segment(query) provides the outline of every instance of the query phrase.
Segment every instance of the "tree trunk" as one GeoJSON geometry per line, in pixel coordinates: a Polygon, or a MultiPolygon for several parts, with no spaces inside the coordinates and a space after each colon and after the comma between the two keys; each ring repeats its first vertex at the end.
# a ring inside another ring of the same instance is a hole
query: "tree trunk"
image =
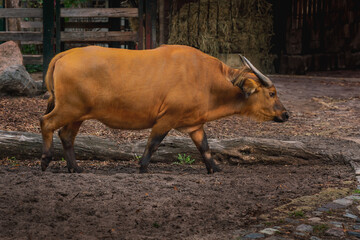
{"type": "MultiPolygon", "coordinates": [[[[323,162],[329,163],[350,162],[360,162],[358,158],[360,150],[359,146],[355,147],[348,144],[351,151],[339,153],[340,152],[336,147],[343,146],[348,143],[344,142],[338,143],[333,139],[330,147],[327,142],[318,142],[315,148],[307,146],[303,143],[298,141],[283,141],[271,139],[263,139],[243,137],[244,138],[228,139],[221,140],[215,139],[210,139],[209,144],[215,159],[221,162],[235,165],[240,164],[252,164],[256,163],[275,164],[311,164],[323,162]]],[[[80,136],[76,137],[75,147],[75,151],[77,159],[82,160],[134,160],[137,156],[141,156],[145,148],[146,140],[140,141],[135,143],[119,144],[109,140],[93,136],[80,136]]],[[[0,131],[0,158],[11,157],[15,157],[20,160],[31,159],[39,159],[41,155],[42,143],[41,135],[33,133],[23,132],[0,131]]],[[[154,154],[152,158],[152,162],[164,162],[171,163],[177,161],[177,154],[185,154],[190,155],[199,162],[202,161],[200,155],[192,142],[189,138],[173,137],[167,137],[154,154]]],[[[60,160],[63,156],[63,150],[59,139],[56,135],[54,138],[54,152],[55,160],[60,160]]]]}
{"type": "MultiPolygon", "coordinates": [[[[7,31],[19,31],[21,30],[20,23],[20,18],[7,18],[7,31]]],[[[17,8],[21,7],[19,5],[20,0],[5,0],[5,7],[8,8],[17,8]]],[[[20,41],[15,41],[18,45],[20,48],[20,41]]]]}

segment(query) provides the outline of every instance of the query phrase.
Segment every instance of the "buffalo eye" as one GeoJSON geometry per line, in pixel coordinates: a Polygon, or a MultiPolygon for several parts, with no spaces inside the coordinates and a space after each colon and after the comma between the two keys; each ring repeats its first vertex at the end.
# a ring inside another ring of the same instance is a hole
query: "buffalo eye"
{"type": "Polygon", "coordinates": [[[276,93],[275,95],[275,92],[269,92],[270,97],[275,97],[276,93]]]}

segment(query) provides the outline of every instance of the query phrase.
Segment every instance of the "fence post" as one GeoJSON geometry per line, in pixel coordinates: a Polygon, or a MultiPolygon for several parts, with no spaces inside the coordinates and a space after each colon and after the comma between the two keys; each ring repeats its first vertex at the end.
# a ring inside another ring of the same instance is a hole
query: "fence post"
{"type": "Polygon", "coordinates": [[[56,16],[55,14],[56,20],[56,53],[62,52],[61,51],[61,9],[60,0],[56,0],[56,16]]]}
{"type": "Polygon", "coordinates": [[[143,0],[139,0],[138,9],[139,21],[138,38],[138,50],[142,50],[144,47],[144,39],[143,33],[144,29],[143,25],[144,25],[143,15],[144,11],[144,2],[143,0]]]}
{"type": "Polygon", "coordinates": [[[151,23],[151,4],[152,0],[146,0],[145,3],[145,49],[150,49],[152,48],[151,43],[151,23]]]}
{"type": "Polygon", "coordinates": [[[151,10],[151,48],[153,48],[157,47],[157,41],[156,43],[157,37],[156,29],[157,23],[157,0],[152,0],[151,8],[150,12],[151,10]]]}
{"type": "Polygon", "coordinates": [[[54,20],[54,1],[52,0],[48,0],[43,2],[43,87],[45,87],[45,77],[48,67],[49,64],[51,60],[54,55],[53,42],[54,20]]]}

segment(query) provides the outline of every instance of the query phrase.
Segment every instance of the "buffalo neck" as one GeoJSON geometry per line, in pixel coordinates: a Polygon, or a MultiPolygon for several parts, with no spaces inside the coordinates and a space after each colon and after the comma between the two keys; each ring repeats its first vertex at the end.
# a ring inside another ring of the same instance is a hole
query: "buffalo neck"
{"type": "Polygon", "coordinates": [[[208,108],[207,121],[211,121],[238,113],[240,113],[245,100],[241,90],[237,87],[232,84],[230,79],[228,75],[220,79],[216,79],[213,81],[213,85],[210,91],[211,91],[208,108]]]}

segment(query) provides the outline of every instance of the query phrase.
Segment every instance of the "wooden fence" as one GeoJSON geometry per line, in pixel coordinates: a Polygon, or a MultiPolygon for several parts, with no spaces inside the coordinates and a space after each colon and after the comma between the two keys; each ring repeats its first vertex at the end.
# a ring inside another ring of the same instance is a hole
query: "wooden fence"
{"type": "MultiPolygon", "coordinates": [[[[313,71],[350,68],[354,68],[359,66],[360,58],[360,17],[360,1],[350,0],[336,1],[338,0],[290,0],[291,4],[286,22],[286,31],[284,53],[281,58],[280,72],[285,73],[304,73],[308,71],[313,71]]],[[[285,2],[289,0],[281,0],[285,2]]]]}
{"type": "Polygon", "coordinates": [[[99,43],[122,42],[132,42],[137,45],[137,49],[152,48],[156,46],[156,8],[157,10],[156,0],[149,0],[145,2],[143,0],[139,0],[138,4],[138,8],[60,8],[60,0],[56,0],[56,4],[52,1],[43,1],[43,9],[33,8],[0,8],[0,18],[21,18],[21,31],[0,31],[0,41],[19,41],[23,44],[41,44],[43,49],[43,55],[24,55],[24,64],[38,64],[43,63],[43,69],[45,73],[49,63],[55,52],[61,52],[61,44],[65,42],[80,43],[99,43]],[[66,18],[131,18],[139,18],[139,26],[138,31],[110,30],[109,22],[66,22],[62,20],[66,18]],[[108,29],[105,31],[66,31],[66,28],[97,28],[108,29]],[[30,21],[24,21],[24,18],[36,20],[30,21]]]}
{"type": "MultiPolygon", "coordinates": [[[[42,31],[41,32],[42,26],[42,22],[38,21],[26,21],[26,22],[22,20],[20,23],[21,31],[0,31],[0,41],[9,41],[7,40],[19,41],[23,44],[42,44],[43,40],[42,31]]],[[[10,8],[0,8],[0,18],[42,18],[42,9],[24,9],[18,8],[14,9],[10,8]]],[[[40,64],[43,60],[42,55],[24,55],[24,64],[40,64]]]]}

